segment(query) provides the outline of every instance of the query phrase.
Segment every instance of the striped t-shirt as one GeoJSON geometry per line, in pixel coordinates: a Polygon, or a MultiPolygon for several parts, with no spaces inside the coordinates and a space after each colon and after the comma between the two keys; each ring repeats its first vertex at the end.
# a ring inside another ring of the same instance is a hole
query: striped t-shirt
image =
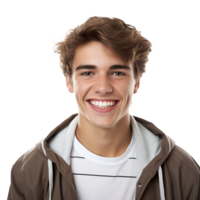
{"type": "Polygon", "coordinates": [[[80,200],[135,200],[136,184],[137,180],[136,173],[136,158],[134,134],[132,134],[132,138],[130,143],[127,149],[124,154],[118,157],[111,158],[103,157],[97,155],[91,152],[84,147],[75,137],[71,154],[71,166],[74,179],[78,195],[80,200]]]}

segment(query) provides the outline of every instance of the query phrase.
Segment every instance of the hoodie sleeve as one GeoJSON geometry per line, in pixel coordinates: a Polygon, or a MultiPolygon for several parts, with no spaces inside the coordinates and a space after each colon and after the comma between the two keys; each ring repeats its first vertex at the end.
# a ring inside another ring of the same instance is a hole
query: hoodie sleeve
{"type": "Polygon", "coordinates": [[[25,197],[24,197],[22,184],[20,182],[17,177],[17,173],[15,171],[13,167],[12,166],[11,173],[11,182],[10,186],[7,200],[25,200],[25,197]]]}
{"type": "Polygon", "coordinates": [[[42,154],[40,152],[37,148],[33,148],[29,150],[18,159],[17,160],[12,167],[11,172],[11,182],[8,196],[7,200],[38,200],[42,199],[44,200],[48,200],[49,192],[49,184],[48,169],[47,158],[42,154]]]}
{"type": "Polygon", "coordinates": [[[195,158],[192,158],[198,170],[198,174],[194,180],[191,180],[193,181],[189,184],[188,185],[185,189],[184,192],[185,190],[185,196],[186,198],[184,199],[189,200],[200,200],[200,167],[194,159],[195,158]]]}

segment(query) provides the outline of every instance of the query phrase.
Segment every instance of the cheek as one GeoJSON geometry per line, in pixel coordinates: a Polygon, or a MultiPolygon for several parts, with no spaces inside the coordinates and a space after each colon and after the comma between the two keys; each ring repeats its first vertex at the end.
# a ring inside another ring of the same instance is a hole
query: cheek
{"type": "Polygon", "coordinates": [[[87,83],[83,81],[78,81],[78,80],[74,83],[76,83],[75,86],[75,91],[76,97],[79,102],[84,100],[84,99],[87,94],[90,87],[91,86],[87,83]]]}
{"type": "Polygon", "coordinates": [[[121,95],[125,97],[126,95],[128,99],[128,96],[133,94],[134,82],[130,80],[125,80],[127,81],[116,83],[115,85],[118,87],[114,87],[121,93],[121,95]]]}
{"type": "Polygon", "coordinates": [[[134,93],[135,81],[131,81],[128,85],[127,88],[128,86],[129,97],[128,95],[128,99],[129,103],[128,101],[129,107],[130,107],[132,103],[132,98],[134,93]]]}

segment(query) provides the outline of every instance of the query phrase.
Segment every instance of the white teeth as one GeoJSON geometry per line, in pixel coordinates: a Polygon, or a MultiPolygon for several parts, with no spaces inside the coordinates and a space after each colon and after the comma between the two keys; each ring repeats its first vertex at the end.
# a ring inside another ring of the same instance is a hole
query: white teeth
{"type": "Polygon", "coordinates": [[[93,100],[89,102],[91,103],[91,104],[97,107],[103,108],[107,108],[112,106],[116,104],[117,101],[106,101],[108,102],[104,101],[103,102],[101,101],[97,101],[93,100]]]}

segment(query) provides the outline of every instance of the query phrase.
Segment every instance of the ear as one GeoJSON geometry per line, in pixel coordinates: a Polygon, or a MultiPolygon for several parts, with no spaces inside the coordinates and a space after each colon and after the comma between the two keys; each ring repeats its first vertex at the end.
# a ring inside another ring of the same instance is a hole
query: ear
{"type": "Polygon", "coordinates": [[[140,77],[136,83],[135,82],[134,92],[132,93],[137,93],[138,87],[139,89],[140,81],[140,77]]]}
{"type": "Polygon", "coordinates": [[[72,83],[67,75],[65,75],[66,79],[66,84],[68,88],[68,90],[71,94],[72,93],[74,92],[73,88],[73,84],[72,83]]]}

